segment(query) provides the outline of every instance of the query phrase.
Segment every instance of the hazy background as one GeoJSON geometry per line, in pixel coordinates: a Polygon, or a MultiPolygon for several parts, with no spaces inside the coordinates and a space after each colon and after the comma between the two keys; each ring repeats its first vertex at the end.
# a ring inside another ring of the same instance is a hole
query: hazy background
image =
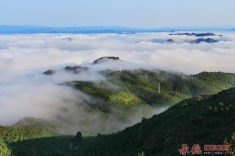
{"type": "MultiPolygon", "coordinates": [[[[87,66],[95,60],[103,56],[116,56],[123,60],[138,63],[148,64],[148,66],[154,66],[161,69],[170,70],[181,72],[188,74],[195,74],[204,71],[212,71],[235,72],[234,54],[235,44],[235,37],[234,33],[216,33],[224,36],[223,37],[215,36],[209,37],[219,41],[215,43],[211,44],[203,42],[199,44],[191,44],[187,42],[198,38],[192,36],[177,36],[167,35],[170,33],[150,33],[128,34],[95,34],[87,35],[81,34],[77,35],[67,34],[55,35],[51,34],[29,35],[0,35],[0,71],[3,72],[15,73],[20,71],[31,72],[38,70],[42,72],[50,68],[55,68],[62,69],[64,66],[69,65],[81,64],[87,66]],[[166,43],[167,39],[173,39],[175,43],[166,43]],[[160,42],[155,43],[156,40],[160,42]],[[71,41],[67,38],[70,37],[71,41]]],[[[113,70],[119,70],[119,65],[117,65],[113,70]]],[[[122,68],[131,68],[127,65],[123,65],[122,68]]],[[[137,68],[144,66],[135,64],[137,68]]],[[[102,68],[110,68],[109,66],[102,68]]]]}

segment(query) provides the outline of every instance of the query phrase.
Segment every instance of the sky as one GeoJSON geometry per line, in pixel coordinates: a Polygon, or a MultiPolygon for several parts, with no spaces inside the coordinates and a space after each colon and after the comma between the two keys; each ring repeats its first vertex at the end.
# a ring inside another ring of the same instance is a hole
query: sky
{"type": "Polygon", "coordinates": [[[233,16],[235,13],[235,0],[154,0],[115,0],[117,1],[99,0],[94,1],[88,0],[39,0],[16,0],[12,1],[0,0],[0,25],[32,25],[57,27],[80,26],[119,26],[143,28],[168,27],[187,26],[185,27],[196,26],[235,26],[235,21],[233,16]]]}

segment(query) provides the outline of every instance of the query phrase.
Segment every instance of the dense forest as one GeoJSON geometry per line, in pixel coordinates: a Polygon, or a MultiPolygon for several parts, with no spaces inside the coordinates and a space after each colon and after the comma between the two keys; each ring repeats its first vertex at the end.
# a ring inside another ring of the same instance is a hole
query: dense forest
{"type": "Polygon", "coordinates": [[[78,81],[68,82],[68,84],[72,83],[76,88],[94,97],[98,97],[124,107],[132,107],[134,103],[134,105],[143,104],[147,104],[151,106],[157,106],[162,105],[171,106],[182,100],[192,97],[200,95],[210,94],[214,94],[222,90],[235,86],[235,74],[230,73],[214,72],[204,72],[194,75],[186,75],[182,73],[178,73],[162,71],[158,71],[138,70],[130,71],[126,70],[121,72],[111,72],[106,75],[108,81],[94,82],[80,82],[78,81]]]}
{"type": "Polygon", "coordinates": [[[190,148],[195,144],[200,144],[202,151],[204,145],[221,145],[225,144],[229,145],[229,151],[234,152],[235,148],[234,143],[235,139],[234,122],[235,118],[234,114],[235,106],[235,88],[231,88],[214,95],[209,95],[199,96],[182,101],[160,114],[156,115],[149,119],[143,119],[142,122],[135,125],[115,134],[99,136],[95,139],[85,140],[80,149],[76,151],[81,155],[131,155],[136,155],[143,151],[145,155],[150,156],[175,155],[179,155],[178,149],[182,148],[182,144],[187,144],[190,148]]]}

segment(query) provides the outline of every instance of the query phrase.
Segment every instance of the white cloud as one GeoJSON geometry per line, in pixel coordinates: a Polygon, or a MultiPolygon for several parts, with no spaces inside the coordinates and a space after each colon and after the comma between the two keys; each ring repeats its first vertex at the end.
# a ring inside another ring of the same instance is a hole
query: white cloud
{"type": "Polygon", "coordinates": [[[235,35],[231,33],[223,34],[223,37],[215,36],[209,37],[222,41],[211,44],[204,43],[198,44],[193,44],[185,43],[185,41],[192,40],[196,38],[192,36],[169,36],[168,33],[144,33],[142,34],[102,34],[86,35],[82,34],[76,35],[49,35],[45,34],[37,35],[6,35],[0,36],[0,71],[9,70],[45,69],[54,66],[58,66],[62,64],[80,64],[85,61],[91,62],[96,59],[103,56],[119,56],[121,59],[133,62],[142,63],[147,63],[155,66],[158,68],[172,69],[186,73],[196,73],[204,70],[215,71],[234,72],[235,63],[231,59],[235,54],[233,54],[234,49],[235,35]],[[150,42],[154,39],[166,40],[172,38],[176,43],[167,43],[163,44],[150,42]],[[67,37],[70,37],[72,40],[68,42],[67,37]]]}
{"type": "MultiPolygon", "coordinates": [[[[168,33],[145,33],[141,34],[97,34],[89,35],[79,34],[75,35],[69,34],[12,35],[0,35],[0,125],[12,124],[26,116],[50,118],[59,111],[57,108],[63,108],[68,106],[70,113],[73,109],[77,101],[84,100],[90,100],[87,96],[82,93],[75,92],[70,88],[57,85],[60,83],[73,80],[106,80],[103,76],[97,73],[97,71],[107,69],[118,70],[121,65],[122,69],[149,68],[154,68],[172,70],[192,74],[204,71],[212,71],[235,72],[235,64],[234,60],[235,56],[235,33],[222,33],[223,37],[214,36],[210,37],[221,41],[216,43],[210,44],[206,43],[194,44],[185,43],[185,41],[195,39],[195,37],[189,36],[169,36],[168,33]],[[78,65],[87,66],[91,69],[88,73],[83,73],[79,75],[69,74],[60,70],[69,65],[78,65]],[[128,62],[119,61],[111,63],[96,65],[91,65],[92,61],[103,56],[117,56],[128,62]],[[52,76],[48,76],[41,74],[48,69],[55,69],[60,71],[56,75],[52,76]],[[151,43],[153,39],[167,40],[171,38],[176,42],[174,43],[151,43]],[[72,39],[70,42],[67,37],[72,39]]],[[[95,124],[96,115],[91,119],[95,124]]],[[[89,116],[86,114],[82,113],[85,118],[89,116]]]]}

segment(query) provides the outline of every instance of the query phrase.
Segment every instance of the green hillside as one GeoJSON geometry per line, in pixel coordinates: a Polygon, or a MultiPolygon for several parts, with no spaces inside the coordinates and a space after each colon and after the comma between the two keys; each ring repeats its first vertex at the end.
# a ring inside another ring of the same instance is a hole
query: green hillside
{"type": "Polygon", "coordinates": [[[162,106],[169,107],[185,99],[201,95],[210,95],[235,86],[235,74],[218,72],[204,72],[194,75],[187,75],[182,73],[161,71],[157,70],[153,71],[140,69],[138,70],[126,70],[121,72],[117,71],[110,71],[105,74],[106,80],[93,82],[85,81],[72,81],[64,83],[64,85],[68,85],[87,94],[97,101],[104,101],[94,104],[90,104],[90,111],[100,112],[104,119],[115,114],[115,117],[120,121],[126,121],[130,120],[131,116],[138,111],[143,117],[148,118],[152,116],[152,108],[162,106]],[[160,85],[160,94],[159,91],[159,83],[160,85]]]}
{"type": "Polygon", "coordinates": [[[17,150],[21,149],[21,145],[19,146],[12,145],[18,142],[25,142],[24,146],[30,155],[30,149],[36,146],[31,145],[27,140],[35,139],[37,140],[41,140],[39,145],[43,146],[43,140],[50,137],[55,136],[59,137],[63,134],[66,134],[66,132],[59,132],[58,129],[60,129],[59,125],[40,119],[30,118],[24,118],[16,124],[12,126],[0,126],[0,156],[7,156],[14,155],[13,152],[15,150],[19,151],[17,150]]]}
{"type": "Polygon", "coordinates": [[[106,135],[97,137],[96,140],[85,141],[81,146],[81,149],[78,151],[79,155],[102,155],[113,156],[117,155],[128,156],[135,156],[143,150],[146,156],[178,155],[179,155],[178,149],[182,148],[181,144],[187,144],[190,148],[195,144],[199,144],[203,148],[204,144],[220,145],[226,143],[230,144],[230,150],[234,152],[235,148],[234,144],[235,138],[235,117],[234,113],[235,109],[235,88],[233,88],[214,95],[206,96],[200,96],[186,100],[184,100],[170,108],[166,111],[149,119],[143,119],[142,122],[127,128],[123,131],[113,135],[106,135]]]}
{"type": "Polygon", "coordinates": [[[138,103],[147,104],[152,106],[156,106],[161,105],[171,106],[182,100],[196,96],[201,95],[206,95],[218,93],[218,92],[235,86],[235,74],[218,72],[204,72],[194,75],[186,75],[181,73],[177,73],[162,71],[158,71],[138,70],[130,71],[126,70],[121,72],[110,72],[106,75],[107,81],[95,82],[90,82],[74,81],[68,83],[73,83],[76,89],[78,89],[92,96],[100,98],[110,102],[115,103],[118,99],[118,106],[122,105],[124,107],[132,107],[134,98],[136,100],[135,105],[138,103]],[[132,100],[131,100],[126,96],[131,94],[132,100]],[[159,91],[159,83],[160,85],[160,94],[159,91]]]}
{"type": "MultiPolygon", "coordinates": [[[[134,114],[138,113],[139,122],[143,116],[142,122],[115,134],[110,134],[114,129],[110,131],[93,130],[88,120],[79,120],[79,126],[84,136],[83,141],[75,139],[71,136],[71,132],[56,122],[32,118],[27,118],[10,127],[0,126],[0,155],[6,156],[11,155],[16,156],[21,155],[25,156],[50,155],[126,155],[135,155],[144,151],[145,155],[179,155],[178,151],[181,147],[181,144],[187,143],[190,147],[194,144],[199,144],[203,147],[204,144],[222,144],[225,140],[232,144],[234,125],[235,118],[233,114],[235,102],[234,100],[235,94],[233,88],[222,92],[221,91],[235,86],[235,74],[218,72],[204,72],[194,75],[186,75],[181,73],[161,71],[135,70],[130,71],[126,70],[121,72],[114,71],[110,71],[105,74],[106,81],[89,82],[90,81],[72,81],[63,83],[62,85],[67,85],[83,92],[90,96],[91,101],[84,101],[87,113],[97,115],[105,128],[106,119],[112,117],[116,120],[125,123],[131,120],[134,114]],[[152,116],[151,111],[154,108],[159,106],[171,106],[168,110],[158,115],[154,115],[151,119],[145,119],[152,116]],[[161,87],[159,94],[159,82],[161,87]]],[[[69,124],[78,124],[65,116],[61,119],[69,124]]]]}
{"type": "MultiPolygon", "coordinates": [[[[231,88],[214,95],[199,96],[182,101],[160,114],[156,115],[149,119],[143,119],[142,122],[135,125],[115,134],[103,135],[99,135],[96,137],[83,137],[83,138],[67,136],[55,136],[22,140],[15,142],[7,142],[7,145],[1,145],[1,147],[6,146],[12,150],[12,155],[36,156],[37,155],[58,155],[62,156],[69,155],[90,156],[98,155],[107,156],[135,156],[143,151],[146,156],[158,156],[170,155],[172,156],[179,155],[178,149],[182,148],[182,144],[187,144],[190,148],[195,144],[200,144],[202,151],[204,145],[219,145],[228,144],[230,152],[235,150],[235,117],[234,113],[235,109],[235,88],[231,88]]],[[[7,127],[3,127],[11,136],[13,132],[7,129],[7,127]]],[[[19,130],[18,133],[22,133],[19,130]]]]}

